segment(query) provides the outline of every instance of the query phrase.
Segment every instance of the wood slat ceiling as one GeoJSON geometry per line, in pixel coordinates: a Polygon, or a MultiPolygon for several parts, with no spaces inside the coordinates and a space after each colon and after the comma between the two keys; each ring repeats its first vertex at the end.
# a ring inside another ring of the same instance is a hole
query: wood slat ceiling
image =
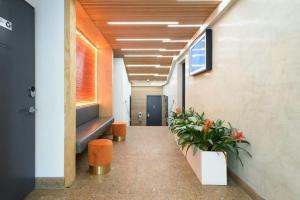
{"type": "MultiPolygon", "coordinates": [[[[180,52],[143,51],[121,51],[122,48],[137,49],[157,48],[164,49],[182,49],[187,43],[164,43],[160,41],[117,41],[116,38],[169,38],[173,40],[187,40],[191,39],[198,29],[197,27],[183,28],[170,28],[165,25],[149,25],[145,26],[129,25],[109,25],[106,23],[113,21],[174,21],[180,24],[202,24],[216,8],[222,0],[193,0],[189,1],[185,0],[113,0],[79,0],[79,1],[93,22],[99,29],[113,49],[115,57],[122,57],[126,54],[143,55],[155,54],[164,55],[176,55],[180,52]]],[[[158,64],[166,66],[170,66],[172,62],[172,58],[140,58],[124,57],[125,64],[158,64]]],[[[131,68],[127,68],[128,73],[157,73],[168,74],[169,69],[137,67],[131,68]]],[[[143,76],[129,76],[129,80],[166,80],[167,77],[143,76]]]]}

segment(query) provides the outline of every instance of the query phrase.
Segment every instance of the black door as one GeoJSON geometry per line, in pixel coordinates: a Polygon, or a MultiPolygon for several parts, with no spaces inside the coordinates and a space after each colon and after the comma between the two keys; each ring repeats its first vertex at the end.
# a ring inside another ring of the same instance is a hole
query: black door
{"type": "Polygon", "coordinates": [[[162,97],[157,95],[148,95],[147,98],[147,126],[161,126],[162,124],[162,97]]]}
{"type": "Polygon", "coordinates": [[[34,188],[35,176],[35,121],[34,108],[35,104],[34,95],[35,97],[34,78],[34,11],[32,7],[23,0],[0,0],[0,103],[0,150],[1,154],[0,171],[0,199],[11,200],[17,200],[22,199],[34,188]]]}

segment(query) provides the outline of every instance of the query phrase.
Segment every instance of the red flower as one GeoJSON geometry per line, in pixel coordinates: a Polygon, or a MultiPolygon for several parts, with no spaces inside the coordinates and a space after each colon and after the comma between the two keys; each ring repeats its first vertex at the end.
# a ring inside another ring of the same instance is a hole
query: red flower
{"type": "Polygon", "coordinates": [[[244,135],[242,131],[237,131],[237,130],[233,132],[232,133],[232,137],[238,141],[240,141],[244,139],[245,139],[244,135]]]}
{"type": "Polygon", "coordinates": [[[179,107],[176,108],[176,113],[179,114],[182,112],[182,109],[179,107]]]}
{"type": "Polygon", "coordinates": [[[204,123],[204,126],[208,128],[211,128],[212,127],[214,122],[208,119],[206,119],[204,123]]]}
{"type": "Polygon", "coordinates": [[[203,130],[204,128],[204,133],[207,134],[210,127],[211,128],[212,127],[214,122],[208,119],[206,119],[204,123],[204,127],[203,130]]]}

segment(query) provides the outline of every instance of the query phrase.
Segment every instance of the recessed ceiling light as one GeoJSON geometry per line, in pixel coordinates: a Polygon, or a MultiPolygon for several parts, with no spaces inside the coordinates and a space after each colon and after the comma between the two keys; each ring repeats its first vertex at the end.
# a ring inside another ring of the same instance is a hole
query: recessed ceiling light
{"type": "Polygon", "coordinates": [[[165,74],[157,74],[153,76],[160,77],[167,77],[169,75],[165,74]]]}
{"type": "Polygon", "coordinates": [[[152,48],[150,48],[148,49],[121,49],[121,51],[164,51],[167,49],[155,48],[150,49],[152,48]]]}
{"type": "Polygon", "coordinates": [[[172,24],[169,24],[168,27],[173,28],[188,28],[197,27],[201,27],[201,25],[199,24],[174,24],[176,25],[172,24]]]}
{"type": "Polygon", "coordinates": [[[143,48],[139,49],[123,48],[122,47],[121,51],[153,51],[168,52],[179,52],[183,49],[170,49],[156,48],[152,48],[146,49],[148,48],[142,49],[143,48]]]}
{"type": "Polygon", "coordinates": [[[147,73],[129,73],[129,76],[154,76],[157,74],[147,73]]]}
{"type": "Polygon", "coordinates": [[[126,65],[126,67],[148,67],[163,68],[169,68],[172,66],[162,66],[158,64],[136,64],[132,65],[128,64],[130,65],[126,65]]]}
{"type": "Polygon", "coordinates": [[[161,55],[124,55],[124,57],[158,57],[161,55]]]}
{"type": "Polygon", "coordinates": [[[112,25],[175,25],[179,24],[178,22],[174,21],[110,21],[112,22],[108,22],[107,24],[112,25]]]}
{"type": "Polygon", "coordinates": [[[118,38],[115,40],[120,41],[164,41],[162,42],[166,41],[170,41],[170,39],[168,38],[118,38]]]}
{"type": "Polygon", "coordinates": [[[158,64],[128,64],[127,67],[160,67],[160,65],[158,64]]]}
{"type": "Polygon", "coordinates": [[[149,73],[130,73],[129,76],[158,76],[156,77],[163,76],[169,76],[166,74],[161,74],[155,73],[157,74],[149,73]]]}
{"type": "Polygon", "coordinates": [[[124,57],[150,57],[165,58],[170,58],[175,57],[173,56],[165,55],[167,56],[163,55],[124,55],[124,57]]]}
{"type": "Polygon", "coordinates": [[[160,67],[155,67],[158,68],[171,68],[171,66],[158,66],[160,67]]]}
{"type": "Polygon", "coordinates": [[[163,40],[164,43],[186,43],[190,41],[188,40],[174,40],[166,39],[168,40],[163,40]]]}
{"type": "Polygon", "coordinates": [[[164,52],[178,52],[182,50],[180,49],[165,49],[160,51],[164,52]]]}
{"type": "Polygon", "coordinates": [[[159,55],[156,57],[161,58],[172,58],[176,56],[168,55],[159,55]]]}
{"type": "Polygon", "coordinates": [[[182,2],[202,2],[206,0],[177,0],[175,1],[182,2]]]}
{"type": "Polygon", "coordinates": [[[130,73],[127,75],[132,76],[150,76],[154,74],[149,74],[135,73],[130,73]]]}
{"type": "Polygon", "coordinates": [[[82,33],[77,30],[76,29],[76,34],[82,39],[91,47],[96,50],[98,49],[92,44],[93,43],[89,41],[82,33]]]}

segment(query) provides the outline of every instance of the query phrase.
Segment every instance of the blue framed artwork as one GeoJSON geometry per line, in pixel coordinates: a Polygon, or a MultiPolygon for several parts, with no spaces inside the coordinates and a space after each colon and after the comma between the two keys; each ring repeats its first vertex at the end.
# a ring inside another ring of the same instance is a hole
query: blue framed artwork
{"type": "Polygon", "coordinates": [[[190,71],[190,75],[195,75],[212,69],[212,30],[210,29],[206,29],[206,30],[196,41],[191,47],[190,50],[190,64],[190,68],[189,66],[190,71]]]}

